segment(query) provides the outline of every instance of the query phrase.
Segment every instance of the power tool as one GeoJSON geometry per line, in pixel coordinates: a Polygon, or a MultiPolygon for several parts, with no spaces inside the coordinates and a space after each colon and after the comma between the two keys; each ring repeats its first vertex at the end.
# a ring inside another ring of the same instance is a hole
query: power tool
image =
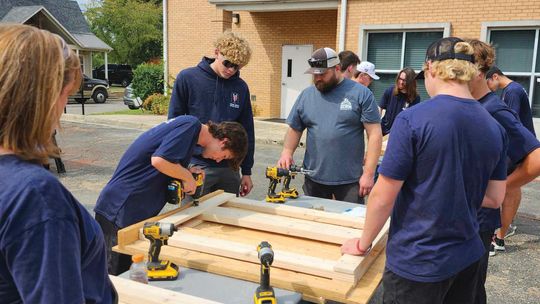
{"type": "Polygon", "coordinates": [[[298,191],[294,188],[291,189],[290,186],[291,179],[299,173],[309,175],[313,173],[313,171],[304,169],[301,167],[293,165],[288,169],[281,168],[275,167],[266,167],[266,176],[270,181],[266,198],[266,202],[279,203],[284,203],[286,198],[298,198],[298,191]],[[281,178],[284,178],[284,185],[282,191],[277,195],[275,191],[277,184],[281,182],[281,178]]]}
{"type": "Polygon", "coordinates": [[[260,261],[260,286],[256,290],[254,296],[254,304],[277,304],[275,294],[273,289],[270,285],[270,266],[272,265],[274,257],[274,253],[271,246],[268,242],[264,241],[257,246],[258,257],[260,261]]]}
{"type": "Polygon", "coordinates": [[[151,281],[176,280],[179,273],[177,265],[165,260],[159,260],[159,256],[162,245],[167,245],[167,240],[177,229],[172,223],[146,222],[143,227],[143,234],[151,243],[149,250],[147,268],[148,280],[151,281]]]}
{"type": "MultiPolygon", "coordinates": [[[[172,179],[169,183],[167,187],[167,203],[178,205],[185,197],[185,193],[183,190],[183,186],[182,182],[176,179],[172,179]]],[[[193,205],[198,207],[198,199],[202,196],[204,183],[203,173],[192,173],[193,176],[196,182],[196,188],[195,193],[191,196],[193,200],[193,205]]]]}

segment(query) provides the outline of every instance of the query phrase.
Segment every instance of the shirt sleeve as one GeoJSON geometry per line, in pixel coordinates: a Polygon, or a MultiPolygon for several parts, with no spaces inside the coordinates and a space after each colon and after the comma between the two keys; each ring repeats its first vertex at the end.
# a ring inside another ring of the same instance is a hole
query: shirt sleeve
{"type": "Polygon", "coordinates": [[[361,106],[362,110],[361,117],[361,122],[366,123],[380,123],[381,119],[377,104],[374,97],[372,92],[368,88],[367,91],[363,96],[363,100],[361,100],[361,106]]]}
{"type": "Polygon", "coordinates": [[[50,219],[23,232],[17,239],[6,246],[3,253],[7,266],[10,270],[15,284],[24,303],[85,303],[81,269],[81,240],[79,228],[73,220],[63,219],[50,219]]]}
{"type": "Polygon", "coordinates": [[[386,109],[388,105],[389,101],[389,100],[391,97],[390,91],[391,92],[390,88],[386,90],[385,90],[382,97],[380,101],[379,107],[382,109],[386,109]]]}
{"type": "Polygon", "coordinates": [[[306,127],[306,126],[302,120],[304,96],[304,92],[302,92],[298,97],[289,114],[286,123],[292,128],[298,131],[303,131],[306,127]]]}
{"type": "Polygon", "coordinates": [[[520,113],[520,107],[521,105],[519,95],[511,92],[507,92],[504,97],[504,101],[508,106],[511,109],[516,113],[520,113]]]}
{"type": "Polygon", "coordinates": [[[523,125],[519,120],[514,112],[509,109],[504,109],[493,113],[493,117],[500,123],[505,130],[508,136],[508,150],[507,154],[512,164],[516,164],[520,162],[530,153],[534,150],[540,147],[540,143],[532,133],[527,129],[523,125]]]}
{"type": "Polygon", "coordinates": [[[389,139],[386,151],[382,162],[379,171],[382,175],[398,180],[404,181],[412,172],[415,157],[414,152],[414,144],[413,131],[409,123],[402,115],[398,115],[395,120],[392,129],[392,133],[389,139]]]}
{"type": "Polygon", "coordinates": [[[173,163],[184,163],[188,164],[192,156],[194,147],[198,140],[198,136],[202,125],[194,118],[193,122],[180,125],[172,131],[165,137],[163,139],[161,143],[152,156],[159,156],[173,163]]]}
{"type": "Polygon", "coordinates": [[[507,176],[507,161],[508,142],[508,138],[505,131],[501,129],[501,135],[503,138],[503,148],[500,155],[499,161],[492,174],[490,178],[490,180],[506,180],[507,176]]]}
{"type": "Polygon", "coordinates": [[[184,82],[184,76],[180,72],[176,79],[174,84],[168,111],[168,119],[171,119],[181,115],[189,114],[188,111],[188,104],[189,94],[186,86],[184,82]]]}
{"type": "Polygon", "coordinates": [[[247,153],[241,165],[241,171],[242,175],[251,175],[254,162],[254,157],[255,143],[253,113],[251,104],[250,95],[249,89],[247,89],[247,93],[245,94],[244,107],[238,121],[245,129],[248,137],[248,148],[247,153]]]}

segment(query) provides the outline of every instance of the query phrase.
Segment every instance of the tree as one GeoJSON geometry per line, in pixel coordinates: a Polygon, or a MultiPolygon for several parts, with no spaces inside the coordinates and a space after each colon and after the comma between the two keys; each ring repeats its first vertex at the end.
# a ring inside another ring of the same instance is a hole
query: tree
{"type": "Polygon", "coordinates": [[[151,59],[161,57],[163,47],[162,30],[163,26],[162,13],[162,5],[161,1],[151,0],[94,0],[89,4],[85,13],[93,33],[108,44],[114,49],[110,54],[110,62],[127,63],[135,66],[151,59]]]}

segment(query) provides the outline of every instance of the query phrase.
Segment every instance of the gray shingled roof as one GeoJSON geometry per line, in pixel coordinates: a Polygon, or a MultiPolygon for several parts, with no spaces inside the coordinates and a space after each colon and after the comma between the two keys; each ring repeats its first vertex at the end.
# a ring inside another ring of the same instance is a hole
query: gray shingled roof
{"type": "Polygon", "coordinates": [[[5,23],[9,22],[18,23],[23,23],[44,7],[73,37],[78,40],[83,48],[98,50],[113,50],[109,46],[94,35],[91,31],[88,24],[81,11],[79,5],[76,1],[64,0],[0,0],[0,22],[5,23]]]}

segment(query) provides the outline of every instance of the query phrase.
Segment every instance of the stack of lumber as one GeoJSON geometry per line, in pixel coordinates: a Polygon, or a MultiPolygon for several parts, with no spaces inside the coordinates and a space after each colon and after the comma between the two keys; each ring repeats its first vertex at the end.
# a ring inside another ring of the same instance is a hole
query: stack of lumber
{"type": "MultiPolygon", "coordinates": [[[[201,199],[199,206],[187,206],[148,220],[174,223],[179,229],[162,249],[160,258],[170,260],[182,266],[256,282],[259,280],[259,264],[256,248],[261,241],[268,241],[272,246],[275,254],[271,274],[271,284],[275,287],[301,292],[306,300],[320,299],[337,301],[347,303],[367,303],[381,279],[384,266],[384,252],[387,236],[388,226],[386,226],[373,243],[373,250],[365,257],[341,255],[339,246],[348,239],[362,236],[363,218],[285,205],[270,204],[237,197],[231,194],[220,192],[214,192],[201,199]]],[[[149,243],[141,233],[142,222],[119,231],[119,244],[114,250],[127,254],[144,253],[148,251],[149,243]]]]}

